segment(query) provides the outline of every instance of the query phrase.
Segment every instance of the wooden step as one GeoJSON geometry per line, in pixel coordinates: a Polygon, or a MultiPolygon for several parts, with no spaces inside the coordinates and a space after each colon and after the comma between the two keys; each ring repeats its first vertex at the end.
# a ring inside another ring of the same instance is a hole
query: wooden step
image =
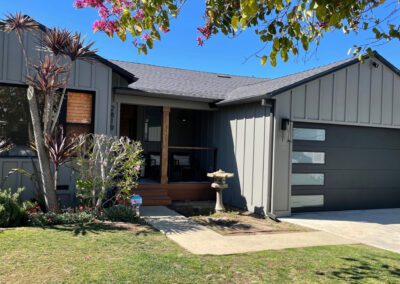
{"type": "Polygon", "coordinates": [[[138,194],[142,197],[143,201],[143,205],[146,206],[169,205],[171,204],[171,200],[168,194],[167,190],[158,188],[152,189],[148,188],[150,189],[137,189],[133,190],[133,193],[138,194]]]}

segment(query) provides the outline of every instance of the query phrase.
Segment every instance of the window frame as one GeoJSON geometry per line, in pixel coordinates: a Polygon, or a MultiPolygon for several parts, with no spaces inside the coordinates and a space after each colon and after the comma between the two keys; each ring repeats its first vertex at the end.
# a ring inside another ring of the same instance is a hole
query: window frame
{"type": "Polygon", "coordinates": [[[66,94],[64,98],[63,106],[62,106],[59,118],[59,124],[63,126],[65,132],[68,126],[68,125],[75,126],[86,126],[90,125],[90,133],[94,133],[95,123],[95,115],[96,109],[95,111],[96,101],[96,91],[84,90],[68,88],[67,90],[66,88],[66,94]],[[68,93],[70,92],[75,93],[79,93],[90,94],[92,97],[92,107],[91,122],[90,124],[82,123],[68,123],[67,120],[67,105],[68,93]]]}
{"type": "MultiPolygon", "coordinates": [[[[0,159],[37,159],[37,155],[17,155],[15,154],[11,155],[8,153],[2,154],[4,155],[0,155],[0,159]]],[[[21,83],[12,83],[0,82],[0,88],[3,87],[7,87],[24,88],[26,92],[29,86],[29,85],[21,83]]],[[[25,98],[26,100],[26,95],[25,98]]]]}

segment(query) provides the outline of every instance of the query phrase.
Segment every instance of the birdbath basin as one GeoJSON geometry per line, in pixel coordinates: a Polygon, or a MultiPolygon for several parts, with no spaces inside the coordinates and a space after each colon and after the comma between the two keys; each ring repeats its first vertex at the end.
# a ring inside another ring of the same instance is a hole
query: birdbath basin
{"type": "Polygon", "coordinates": [[[212,188],[216,190],[216,200],[215,211],[217,212],[221,212],[225,211],[225,209],[222,200],[222,192],[223,190],[228,188],[228,184],[226,183],[226,179],[234,177],[234,173],[228,173],[220,169],[220,170],[217,171],[212,173],[208,173],[207,176],[211,178],[213,178],[213,182],[211,185],[212,188]]]}

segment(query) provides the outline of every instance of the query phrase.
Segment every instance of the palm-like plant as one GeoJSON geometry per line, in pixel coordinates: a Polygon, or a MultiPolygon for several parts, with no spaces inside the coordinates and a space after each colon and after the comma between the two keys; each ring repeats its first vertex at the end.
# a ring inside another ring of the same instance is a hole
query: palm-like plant
{"type": "Polygon", "coordinates": [[[62,55],[68,58],[70,62],[67,68],[67,75],[65,79],[66,83],[63,89],[56,112],[54,117],[52,126],[51,127],[51,131],[54,131],[62,106],[66,92],[66,86],[69,80],[71,72],[73,62],[77,60],[91,60],[97,51],[92,49],[94,42],[85,43],[85,38],[82,37],[80,33],[72,34],[65,30],[56,28],[47,30],[41,42],[43,47],[54,54],[58,55],[62,55]]]}
{"type": "Polygon", "coordinates": [[[47,29],[41,33],[39,39],[39,50],[51,53],[54,57],[48,56],[42,61],[31,69],[23,41],[23,33],[34,31],[42,32],[39,28],[39,24],[31,18],[20,13],[13,15],[7,15],[3,22],[0,23],[0,29],[8,33],[16,33],[24,55],[26,69],[28,88],[27,95],[38,157],[44,194],[47,208],[51,210],[57,210],[58,208],[56,192],[54,186],[54,176],[51,175],[50,160],[49,147],[46,147],[46,137],[55,131],[56,126],[66,92],[67,85],[72,68],[73,62],[79,59],[84,60],[90,59],[96,53],[92,49],[93,43],[85,44],[85,40],[79,33],[73,34],[65,30],[57,29],[47,29]],[[35,90],[43,93],[45,102],[43,111],[39,111],[38,97],[35,93],[35,90]],[[54,58],[62,57],[68,59],[70,63],[65,66],[58,64],[54,58]],[[63,90],[57,106],[56,101],[58,88],[63,90]],[[34,75],[29,75],[32,70],[34,75]]]}
{"type": "Polygon", "coordinates": [[[58,60],[57,60],[49,56],[47,56],[37,64],[32,66],[32,68],[35,72],[35,76],[28,75],[27,78],[28,83],[37,90],[44,94],[43,126],[45,134],[51,133],[51,127],[52,123],[55,98],[55,93],[59,88],[63,88],[66,84],[65,80],[61,79],[60,75],[66,72],[65,67],[58,64],[58,60]]]}
{"type": "Polygon", "coordinates": [[[50,158],[54,166],[54,187],[57,188],[58,176],[59,170],[61,166],[70,161],[75,154],[76,148],[80,145],[80,141],[76,139],[70,139],[65,135],[64,130],[62,126],[56,128],[54,132],[50,135],[46,135],[46,145],[48,149],[50,158]]]}
{"type": "Polygon", "coordinates": [[[10,141],[6,139],[0,138],[0,156],[3,153],[10,151],[14,146],[10,141]]]}
{"type": "Polygon", "coordinates": [[[11,32],[20,32],[36,30],[39,28],[39,24],[30,17],[25,15],[22,15],[22,13],[16,13],[15,15],[11,14],[6,15],[5,20],[1,21],[0,26],[4,32],[10,33],[11,32]]]}

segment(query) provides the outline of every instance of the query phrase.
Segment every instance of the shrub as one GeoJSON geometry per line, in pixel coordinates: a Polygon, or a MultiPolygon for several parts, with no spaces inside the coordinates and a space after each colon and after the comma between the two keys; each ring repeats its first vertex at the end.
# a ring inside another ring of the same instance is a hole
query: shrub
{"type": "Polygon", "coordinates": [[[135,222],[137,219],[136,213],[133,209],[132,207],[124,205],[114,205],[114,206],[107,208],[104,209],[104,219],[111,221],[118,222],[135,222]]]}
{"type": "Polygon", "coordinates": [[[22,225],[26,220],[27,215],[26,211],[32,204],[27,202],[21,202],[20,195],[23,190],[24,189],[20,188],[13,194],[11,189],[0,190],[0,227],[12,227],[22,225]]]}
{"type": "Polygon", "coordinates": [[[82,224],[91,222],[96,219],[96,212],[83,211],[81,212],[67,212],[59,214],[52,212],[42,213],[44,212],[33,213],[29,214],[28,223],[32,226],[48,226],[59,225],[78,224],[82,224]]]}

